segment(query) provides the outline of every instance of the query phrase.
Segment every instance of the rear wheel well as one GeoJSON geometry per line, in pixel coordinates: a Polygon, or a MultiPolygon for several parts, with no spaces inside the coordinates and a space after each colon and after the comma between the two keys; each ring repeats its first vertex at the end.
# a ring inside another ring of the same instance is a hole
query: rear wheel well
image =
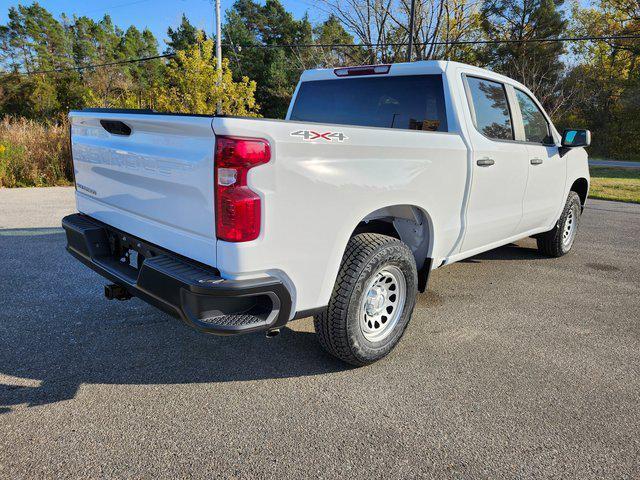
{"type": "Polygon", "coordinates": [[[425,292],[431,267],[432,260],[430,256],[433,236],[430,219],[427,214],[417,207],[409,205],[396,205],[377,210],[366,216],[354,229],[352,236],[363,233],[374,233],[386,235],[400,240],[409,246],[414,256],[418,273],[418,288],[420,292],[425,292]]]}
{"type": "Polygon", "coordinates": [[[359,223],[352,234],[352,236],[363,233],[374,233],[386,235],[401,240],[400,234],[395,227],[391,218],[378,219],[367,221],[363,221],[359,223]]]}
{"type": "Polygon", "coordinates": [[[587,198],[589,185],[585,178],[579,178],[575,180],[570,190],[576,192],[579,197],[581,202],[581,206],[584,208],[585,203],[587,198]]]}

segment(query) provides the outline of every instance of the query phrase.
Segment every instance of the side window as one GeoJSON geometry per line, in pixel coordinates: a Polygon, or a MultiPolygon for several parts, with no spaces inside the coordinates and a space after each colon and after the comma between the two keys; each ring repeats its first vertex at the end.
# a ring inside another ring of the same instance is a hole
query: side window
{"type": "Polygon", "coordinates": [[[467,77],[467,81],[475,113],[476,128],[489,138],[504,140],[514,140],[513,125],[506,93],[504,85],[498,82],[472,77],[467,77]]]}
{"type": "Polygon", "coordinates": [[[550,133],[549,126],[545,117],[536,104],[528,94],[516,89],[516,96],[522,115],[526,141],[547,144],[553,143],[553,139],[550,133]]]}

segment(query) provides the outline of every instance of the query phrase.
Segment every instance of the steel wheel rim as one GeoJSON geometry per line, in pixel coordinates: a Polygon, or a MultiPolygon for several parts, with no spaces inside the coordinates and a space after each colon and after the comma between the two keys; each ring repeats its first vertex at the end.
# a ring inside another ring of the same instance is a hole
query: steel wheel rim
{"type": "Polygon", "coordinates": [[[577,215],[575,207],[572,207],[569,212],[563,226],[562,241],[564,247],[569,247],[572,245],[577,229],[577,215]]]}
{"type": "Polygon", "coordinates": [[[385,266],[377,271],[364,291],[359,310],[359,323],[361,331],[366,340],[373,342],[378,342],[388,337],[400,320],[406,301],[406,280],[404,274],[397,266],[385,266]]]}

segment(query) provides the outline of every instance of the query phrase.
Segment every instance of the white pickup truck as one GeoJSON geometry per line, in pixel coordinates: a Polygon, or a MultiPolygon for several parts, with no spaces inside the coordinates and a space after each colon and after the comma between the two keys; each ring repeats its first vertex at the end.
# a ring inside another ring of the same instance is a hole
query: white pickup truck
{"type": "Polygon", "coordinates": [[[588,130],[567,130],[561,136],[530,91],[516,81],[485,70],[454,62],[428,61],[412,63],[311,70],[303,72],[285,120],[166,114],[147,111],[89,110],[71,112],[72,144],[78,213],[63,219],[69,252],[112,282],[104,288],[108,298],[124,299],[136,296],[177,317],[202,332],[224,334],[264,331],[273,334],[291,320],[312,315],[321,346],[337,357],[356,366],[372,363],[389,353],[402,336],[413,312],[417,291],[423,292],[433,269],[532,235],[544,255],[558,257],[571,250],[590,183],[585,147],[591,142],[588,130]]]}

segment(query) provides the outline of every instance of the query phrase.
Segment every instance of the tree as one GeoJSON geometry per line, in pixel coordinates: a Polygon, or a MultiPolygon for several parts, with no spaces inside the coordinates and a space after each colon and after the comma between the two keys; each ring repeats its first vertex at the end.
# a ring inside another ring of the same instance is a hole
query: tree
{"type": "Polygon", "coordinates": [[[213,64],[214,54],[214,43],[211,39],[206,40],[200,35],[195,44],[182,51],[177,51],[175,57],[170,60],[165,71],[166,85],[155,89],[156,103],[157,109],[164,111],[201,114],[215,114],[217,103],[221,103],[223,114],[246,116],[257,116],[259,108],[255,100],[256,83],[244,77],[239,81],[235,82],[227,59],[223,59],[222,70],[222,81],[218,85],[216,70],[213,64]]]}
{"type": "MultiPolygon", "coordinates": [[[[106,15],[98,22],[83,16],[76,20],[76,28],[74,28],[74,51],[78,65],[91,65],[117,62],[126,58],[122,48],[124,32],[114,24],[110,16],[106,15]]],[[[116,65],[114,66],[84,69],[81,74],[83,81],[89,88],[90,94],[87,100],[87,105],[95,107],[118,107],[123,106],[132,88],[126,65],[116,65]]]]}
{"type": "Polygon", "coordinates": [[[237,81],[245,75],[257,82],[256,99],[261,106],[261,111],[265,116],[275,118],[285,118],[289,102],[300,74],[305,68],[314,65],[313,53],[305,49],[276,47],[276,45],[291,45],[308,44],[313,42],[311,23],[306,19],[296,20],[284,8],[278,0],[267,0],[264,5],[252,0],[237,0],[226,14],[227,21],[223,28],[223,36],[224,44],[232,46],[224,49],[225,56],[230,59],[230,66],[237,81]],[[240,49],[237,45],[247,46],[240,49]]]}
{"type": "Polygon", "coordinates": [[[396,10],[394,0],[320,0],[334,16],[340,20],[348,31],[352,32],[358,43],[369,45],[365,47],[367,54],[367,63],[392,62],[399,54],[398,50],[388,44],[398,39],[396,27],[399,21],[392,18],[392,10],[396,10]]]}
{"type": "Polygon", "coordinates": [[[82,108],[86,106],[143,107],[151,105],[150,88],[160,82],[164,62],[160,60],[86,69],[87,65],[101,64],[157,55],[157,42],[149,30],[140,31],[133,26],[124,31],[113,24],[109,15],[97,22],[87,17],[69,17],[63,14],[59,21],[36,2],[28,6],[20,5],[9,9],[8,22],[0,27],[0,70],[22,74],[5,76],[2,80],[0,103],[0,113],[39,118],[57,117],[70,109],[82,108]]]}
{"type": "MultiPolygon", "coordinates": [[[[134,25],[124,31],[113,24],[110,16],[106,15],[98,22],[86,17],[75,18],[70,26],[75,64],[79,66],[110,63],[119,61],[156,56],[158,52],[157,41],[148,28],[141,32],[134,25]]],[[[80,74],[83,84],[88,88],[84,97],[86,105],[104,107],[116,107],[143,108],[152,106],[151,87],[160,81],[164,62],[160,59],[150,61],[131,63],[106,67],[83,69],[80,74]]]]}
{"type": "Polygon", "coordinates": [[[565,0],[489,0],[481,7],[482,27],[487,38],[499,40],[516,40],[521,41],[513,43],[490,44],[482,51],[482,60],[491,68],[519,81],[528,86],[549,112],[554,113],[559,110],[568,95],[562,92],[564,67],[561,57],[565,52],[564,45],[560,42],[522,42],[538,39],[557,38],[565,33],[568,23],[560,9],[565,0]]]}
{"type": "Polygon", "coordinates": [[[164,53],[172,53],[181,50],[186,50],[197,43],[198,43],[198,36],[201,35],[206,41],[206,35],[204,31],[198,29],[192,25],[184,13],[183,12],[180,25],[175,30],[171,27],[168,28],[167,33],[169,40],[167,43],[167,48],[164,53]]]}
{"type": "Polygon", "coordinates": [[[20,5],[9,8],[8,16],[9,20],[2,33],[7,39],[7,46],[10,50],[9,55],[14,65],[19,65],[27,72],[67,67],[71,66],[71,46],[64,27],[44,8],[36,2],[29,6],[20,5]]]}
{"type": "MultiPolygon", "coordinates": [[[[356,65],[364,63],[366,56],[366,50],[360,47],[323,47],[316,50],[317,60],[317,66],[326,67],[333,67],[347,65],[356,65]]],[[[354,44],[354,39],[352,35],[348,33],[336,15],[330,14],[328,18],[314,29],[315,42],[321,45],[325,45],[344,44],[342,45],[354,44]]]]}
{"type": "MultiPolygon", "coordinates": [[[[30,73],[38,71],[67,66],[68,56],[63,27],[42,7],[37,2],[29,6],[20,5],[10,8],[8,14],[9,21],[2,29],[3,44],[9,50],[3,56],[10,60],[12,70],[30,73]]],[[[7,103],[5,110],[33,115],[38,114],[50,115],[56,112],[59,106],[54,79],[43,74],[26,79],[19,75],[7,79],[4,96],[7,103]]]]}
{"type": "Polygon", "coordinates": [[[15,116],[23,116],[28,117],[33,116],[33,107],[30,103],[31,94],[33,90],[34,86],[31,79],[27,79],[18,73],[12,72],[1,77],[0,88],[0,113],[15,116]]]}
{"type": "Polygon", "coordinates": [[[434,53],[434,58],[457,61],[470,64],[479,64],[479,50],[474,44],[456,44],[455,42],[465,41],[470,42],[485,39],[481,26],[482,20],[479,8],[479,2],[475,0],[447,0],[444,7],[444,16],[438,39],[445,44],[437,47],[434,53]]]}
{"type": "MultiPolygon", "coordinates": [[[[582,59],[581,63],[575,67],[570,78],[580,87],[583,94],[580,101],[573,110],[564,115],[563,122],[567,125],[584,125],[594,131],[592,150],[594,154],[610,158],[633,159],[640,159],[640,140],[637,133],[640,128],[640,47],[637,40],[612,40],[596,42],[582,42],[574,47],[572,52],[575,57],[582,59]]],[[[640,4],[635,0],[602,0],[593,7],[585,8],[575,5],[573,9],[573,29],[576,35],[594,36],[611,35],[636,35],[640,33],[640,4]]]]}
{"type": "MultiPolygon", "coordinates": [[[[320,0],[344,26],[348,32],[352,32],[358,42],[368,46],[361,47],[367,52],[366,62],[372,63],[402,62],[406,60],[409,37],[409,20],[411,8],[411,0],[320,0]]],[[[414,60],[447,59],[466,61],[475,61],[475,49],[471,46],[460,47],[449,45],[452,41],[477,39],[481,34],[478,6],[479,0],[420,0],[415,2],[414,22],[414,60]]]]}
{"type": "MultiPolygon", "coordinates": [[[[130,84],[125,95],[124,106],[131,108],[143,108],[152,106],[153,100],[151,96],[153,86],[161,81],[161,75],[164,65],[161,58],[147,61],[128,64],[124,68],[130,84]]],[[[120,54],[124,59],[157,57],[158,53],[157,41],[150,30],[146,29],[141,32],[134,26],[130,26],[120,41],[120,54]]]]}

